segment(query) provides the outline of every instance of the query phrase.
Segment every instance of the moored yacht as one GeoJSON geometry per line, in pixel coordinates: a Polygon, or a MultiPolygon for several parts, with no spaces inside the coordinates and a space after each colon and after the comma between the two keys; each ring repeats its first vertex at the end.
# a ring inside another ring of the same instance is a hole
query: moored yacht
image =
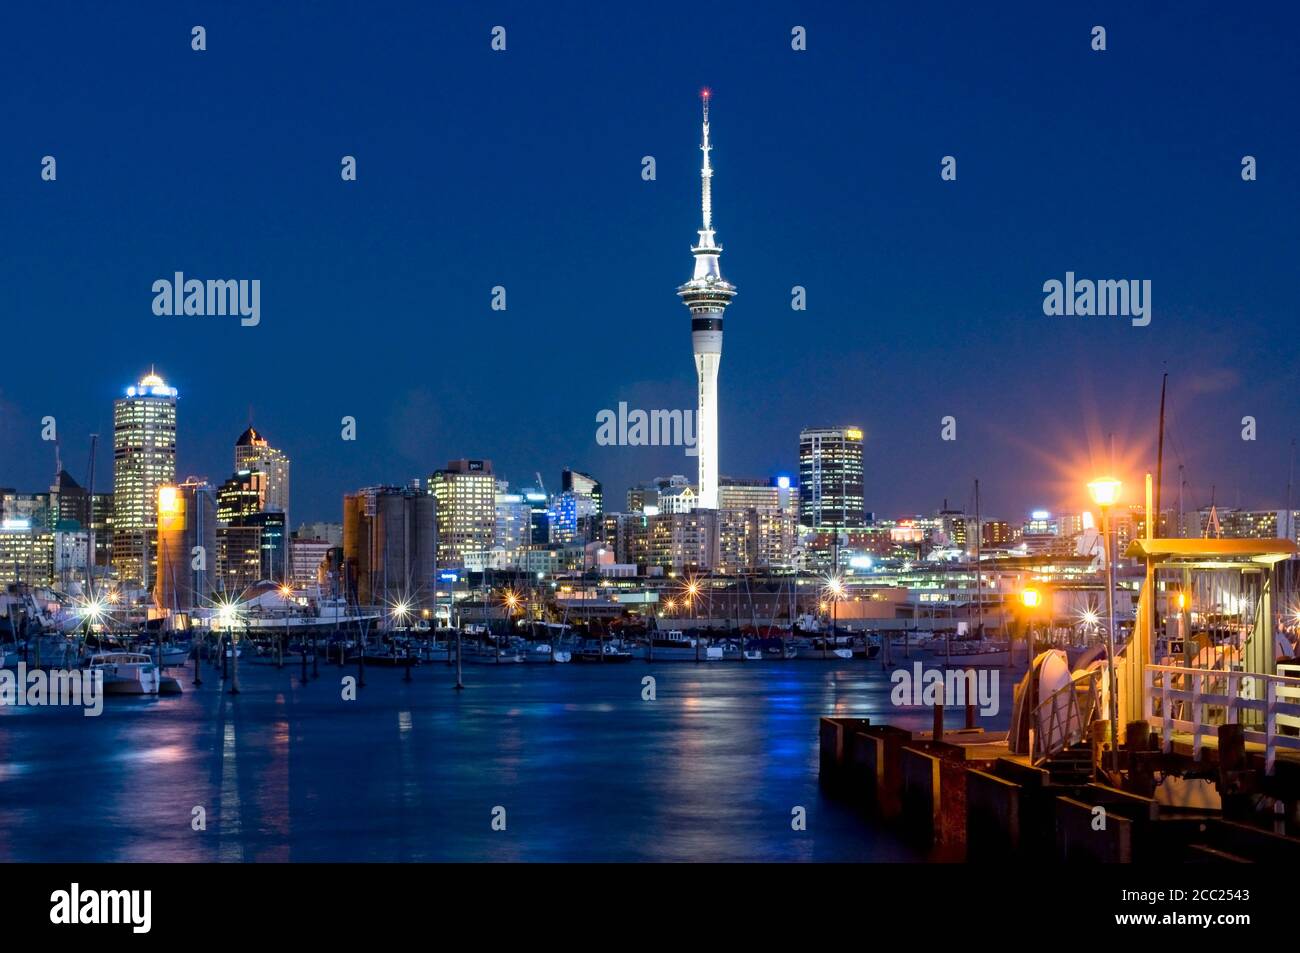
{"type": "Polygon", "coordinates": [[[159,669],[147,654],[128,652],[105,652],[91,656],[87,663],[89,670],[102,672],[104,694],[140,695],[158,694],[161,682],[159,669]]]}
{"type": "Polygon", "coordinates": [[[696,637],[688,636],[680,630],[670,630],[649,633],[647,642],[634,646],[632,653],[635,657],[655,661],[670,661],[674,660],[691,661],[706,661],[721,660],[723,651],[706,645],[696,637]]]}
{"type": "Polygon", "coordinates": [[[542,664],[559,663],[566,663],[571,661],[571,652],[553,646],[549,643],[527,643],[523,649],[524,661],[528,663],[542,664]]]}

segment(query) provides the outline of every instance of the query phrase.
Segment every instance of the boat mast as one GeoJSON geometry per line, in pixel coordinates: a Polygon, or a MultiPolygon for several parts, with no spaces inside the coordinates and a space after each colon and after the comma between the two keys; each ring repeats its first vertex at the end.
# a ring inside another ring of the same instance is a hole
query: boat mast
{"type": "Polygon", "coordinates": [[[1159,419],[1157,463],[1155,486],[1155,514],[1148,517],[1154,520],[1154,525],[1149,530],[1151,536],[1155,537],[1160,535],[1158,531],[1162,512],[1162,491],[1163,449],[1165,426],[1165,411],[1167,380],[1168,376],[1167,371],[1162,378],[1162,384],[1159,419]]]}
{"type": "Polygon", "coordinates": [[[979,481],[977,477],[974,482],[976,529],[976,550],[975,554],[976,562],[977,590],[977,637],[982,640],[984,636],[983,605],[982,598],[982,565],[981,561],[982,527],[980,512],[980,500],[979,481]]]}

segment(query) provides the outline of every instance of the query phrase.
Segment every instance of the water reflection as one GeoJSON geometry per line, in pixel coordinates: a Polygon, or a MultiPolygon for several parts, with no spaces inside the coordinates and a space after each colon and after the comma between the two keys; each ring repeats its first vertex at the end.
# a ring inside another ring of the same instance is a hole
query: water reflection
{"type": "Polygon", "coordinates": [[[0,720],[0,860],[182,861],[323,860],[649,860],[867,860],[911,857],[890,835],[872,830],[846,808],[823,799],[817,785],[817,717],[822,714],[864,715],[928,729],[931,712],[892,707],[887,676],[859,662],[792,662],[788,663],[477,667],[467,673],[467,690],[457,694],[446,666],[423,666],[408,684],[399,672],[371,671],[357,701],[344,701],[332,677],[302,687],[289,671],[250,666],[240,671],[240,696],[229,696],[215,675],[181,697],[151,700],[111,699],[98,719],[59,709],[34,710],[0,720]],[[641,678],[655,675],[657,700],[643,702],[641,678]],[[793,808],[807,810],[807,831],[791,830],[793,808]],[[492,830],[492,809],[506,808],[507,830],[492,830]],[[195,806],[206,809],[206,831],[190,827],[195,806]]]}

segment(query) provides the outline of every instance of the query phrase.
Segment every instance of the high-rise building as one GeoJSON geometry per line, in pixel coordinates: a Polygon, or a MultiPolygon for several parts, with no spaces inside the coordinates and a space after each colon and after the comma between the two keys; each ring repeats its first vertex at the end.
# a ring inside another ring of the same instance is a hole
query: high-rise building
{"type": "Polygon", "coordinates": [[[647,564],[678,573],[708,570],[714,567],[717,561],[717,511],[697,510],[686,513],[662,514],[646,518],[647,526],[647,564]]]}
{"type": "Polygon", "coordinates": [[[264,579],[261,528],[255,525],[222,525],[218,523],[216,534],[217,552],[217,572],[216,589],[219,597],[237,599],[248,589],[264,579]]]}
{"type": "Polygon", "coordinates": [[[566,544],[589,541],[586,536],[591,527],[591,522],[599,516],[598,503],[593,497],[571,490],[565,490],[555,496],[550,506],[550,542],[556,544],[566,544]]]}
{"type": "Polygon", "coordinates": [[[291,540],[291,558],[290,577],[292,586],[296,589],[306,589],[321,583],[324,572],[323,565],[327,560],[330,552],[336,545],[325,539],[294,535],[291,540]]]}
{"type": "Polygon", "coordinates": [[[191,479],[177,486],[165,485],[158,490],[158,570],[155,588],[155,602],[161,609],[183,612],[211,604],[218,553],[215,492],[207,482],[191,479]]]}
{"type": "Polygon", "coordinates": [[[437,556],[441,566],[483,565],[492,546],[496,528],[496,482],[492,472],[491,461],[462,459],[449,462],[445,468],[430,475],[428,491],[437,501],[437,556]]]}
{"type": "Polygon", "coordinates": [[[594,506],[594,515],[599,516],[603,514],[603,491],[601,483],[590,476],[580,472],[566,468],[562,471],[561,488],[562,492],[569,492],[592,499],[594,506]]]}
{"type": "Polygon", "coordinates": [[[20,520],[27,521],[31,527],[39,529],[51,529],[53,525],[50,516],[50,493],[21,493],[15,490],[7,488],[0,491],[0,518],[8,520],[20,520]]]}
{"type": "Polygon", "coordinates": [[[821,531],[836,531],[861,528],[865,525],[863,449],[863,432],[857,427],[811,428],[801,431],[799,453],[800,476],[799,483],[799,520],[801,526],[821,531]]]}
{"type": "Polygon", "coordinates": [[[1014,540],[1015,536],[1009,523],[1004,520],[984,520],[982,524],[982,546],[987,547],[1009,546],[1014,540]]]}
{"type": "Polygon", "coordinates": [[[1022,525],[1022,536],[1062,536],[1060,522],[1049,510],[1033,510],[1022,525]]]}
{"type": "Polygon", "coordinates": [[[629,487],[626,496],[626,503],[628,511],[632,513],[642,513],[647,506],[658,507],[659,488],[653,485],[629,487]]]}
{"type": "Polygon", "coordinates": [[[111,566],[114,497],[112,493],[94,493],[90,501],[91,519],[90,529],[93,533],[93,543],[95,551],[95,567],[107,567],[111,566]]]}
{"type": "Polygon", "coordinates": [[[289,509],[290,461],[283,451],[270,446],[264,436],[249,426],[236,441],[234,454],[235,470],[259,471],[267,475],[262,509],[287,513],[289,509]]]}
{"type": "Polygon", "coordinates": [[[517,566],[519,554],[532,543],[532,508],[522,493],[510,493],[507,480],[497,481],[495,501],[495,516],[494,547],[501,550],[508,564],[517,566]]]}
{"type": "Polygon", "coordinates": [[[112,562],[119,579],[149,585],[156,556],[157,495],[159,487],[175,482],[177,420],[176,411],[177,391],[152,370],[114,402],[114,494],[112,562]]]}
{"type": "Polygon", "coordinates": [[[259,571],[260,579],[281,583],[286,580],[288,571],[288,535],[285,523],[286,515],[283,511],[263,511],[238,517],[230,521],[230,525],[249,527],[256,526],[260,531],[259,539],[260,561],[259,571]]]}
{"type": "Polygon", "coordinates": [[[222,523],[228,523],[239,518],[252,515],[266,510],[267,476],[264,472],[255,470],[240,470],[223,483],[216,491],[217,517],[222,523]]]}
{"type": "Polygon", "coordinates": [[[712,177],[709,114],[710,92],[702,92],[703,113],[701,152],[702,226],[699,230],[699,243],[691,248],[695,261],[692,279],[678,288],[677,293],[691,312],[693,353],[697,374],[697,392],[698,506],[703,509],[716,509],[718,505],[719,432],[718,415],[718,380],[723,338],[723,313],[737,292],[736,287],[721,277],[719,259],[722,249],[716,242],[712,219],[711,181],[712,177]]]}
{"type": "Polygon", "coordinates": [[[60,468],[53,483],[50,488],[49,503],[51,527],[61,522],[75,521],[80,528],[88,529],[91,517],[90,499],[88,494],[65,469],[60,468]]]}
{"type": "Polygon", "coordinates": [[[412,609],[433,607],[435,591],[435,539],[436,513],[441,505],[434,496],[404,487],[373,487],[344,496],[344,557],[356,590],[349,595],[362,605],[406,606],[412,609]]]}
{"type": "Polygon", "coordinates": [[[723,572],[736,572],[790,566],[797,535],[796,524],[797,512],[788,480],[774,480],[722,478],[719,490],[719,511],[717,523],[718,548],[716,568],[723,572]]]}
{"type": "Polygon", "coordinates": [[[55,583],[55,558],[54,531],[35,523],[29,518],[6,515],[0,523],[0,586],[15,583],[43,586],[55,583]]]}

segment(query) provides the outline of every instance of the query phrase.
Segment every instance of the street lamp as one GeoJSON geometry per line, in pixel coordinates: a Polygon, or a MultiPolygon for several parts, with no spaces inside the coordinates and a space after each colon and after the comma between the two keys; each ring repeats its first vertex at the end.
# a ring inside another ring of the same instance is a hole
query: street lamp
{"type": "MultiPolygon", "coordinates": [[[[284,631],[277,655],[277,667],[282,667],[284,653],[287,649],[289,618],[289,602],[293,592],[292,588],[287,584],[283,584],[278,588],[284,604],[284,631]]],[[[306,657],[305,650],[302,657],[303,663],[303,682],[306,683],[306,657]]]]}
{"type": "Polygon", "coordinates": [[[1118,500],[1121,483],[1110,476],[1092,480],[1088,485],[1091,496],[1101,510],[1102,518],[1102,537],[1105,556],[1107,587],[1106,594],[1108,620],[1107,637],[1107,666],[1109,686],[1109,713],[1111,724],[1111,772],[1118,772],[1118,687],[1116,681],[1115,664],[1114,562],[1112,555],[1110,536],[1110,508],[1118,500]]]}
{"type": "MultiPolygon", "coordinates": [[[[1026,638],[1026,657],[1027,665],[1032,666],[1033,660],[1032,625],[1032,611],[1038,608],[1042,602],[1042,595],[1037,589],[1030,587],[1023,590],[1021,594],[1021,600],[1024,607],[1031,612],[1028,615],[1026,638]]],[[[1010,648],[1009,650],[1008,664],[1010,664],[1010,648]]]]}

